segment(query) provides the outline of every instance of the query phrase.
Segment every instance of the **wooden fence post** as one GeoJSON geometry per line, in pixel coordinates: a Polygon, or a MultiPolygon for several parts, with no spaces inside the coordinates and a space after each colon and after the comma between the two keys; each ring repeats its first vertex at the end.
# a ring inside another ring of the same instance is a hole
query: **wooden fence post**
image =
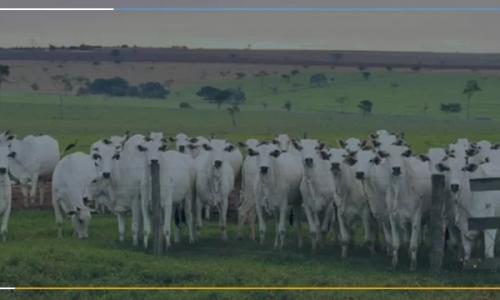
{"type": "Polygon", "coordinates": [[[445,220],[445,203],[446,199],[445,178],[443,174],[432,174],[432,199],[430,217],[430,222],[429,226],[431,238],[430,261],[430,270],[437,271],[441,270],[444,253],[446,221],[445,220]]]}
{"type": "Polygon", "coordinates": [[[152,224],[153,236],[153,251],[155,255],[162,255],[164,247],[162,231],[162,226],[163,224],[161,207],[160,200],[160,190],[159,169],[159,165],[158,161],[151,161],[151,196],[152,200],[153,220],[152,224]]]}

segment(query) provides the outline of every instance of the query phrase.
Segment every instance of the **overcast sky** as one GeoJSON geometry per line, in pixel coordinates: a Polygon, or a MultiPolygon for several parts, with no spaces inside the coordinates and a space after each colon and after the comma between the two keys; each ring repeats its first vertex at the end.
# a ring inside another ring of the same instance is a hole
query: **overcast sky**
{"type": "MultiPolygon", "coordinates": [[[[91,44],[112,45],[125,44],[143,46],[161,46],[184,45],[194,48],[244,48],[250,44],[255,48],[387,50],[474,52],[500,52],[500,13],[273,13],[127,13],[105,12],[0,12],[0,46],[60,45],[91,44]]],[[[0,7],[197,7],[206,6],[233,7],[237,6],[306,7],[318,6],[323,7],[383,6],[412,7],[500,7],[500,0],[266,0],[120,0],[0,0],[0,7]]]]}

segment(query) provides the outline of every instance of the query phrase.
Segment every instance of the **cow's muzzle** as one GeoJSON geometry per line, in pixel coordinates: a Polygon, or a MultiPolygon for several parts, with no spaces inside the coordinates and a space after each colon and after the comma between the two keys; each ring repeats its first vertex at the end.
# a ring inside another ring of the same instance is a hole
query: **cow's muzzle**
{"type": "Polygon", "coordinates": [[[110,176],[110,172],[104,172],[103,174],[103,178],[108,179],[110,179],[111,175],[110,176]]]}
{"type": "Polygon", "coordinates": [[[355,173],[356,178],[360,180],[364,179],[364,172],[356,172],[356,175],[355,173]]]}
{"type": "Polygon", "coordinates": [[[186,146],[183,145],[179,146],[179,150],[178,148],[179,152],[184,153],[185,153],[185,147],[186,146]]]}
{"type": "Polygon", "coordinates": [[[335,172],[336,172],[340,171],[340,163],[331,163],[331,170],[335,172]]]}
{"type": "Polygon", "coordinates": [[[266,166],[261,166],[260,169],[260,173],[264,175],[268,173],[269,168],[266,166]]]}
{"type": "Polygon", "coordinates": [[[306,167],[313,167],[313,159],[311,158],[305,158],[304,161],[306,167]]]}
{"type": "Polygon", "coordinates": [[[214,167],[218,169],[222,166],[222,161],[218,160],[215,160],[214,163],[214,167]]]}
{"type": "Polygon", "coordinates": [[[1,168],[0,169],[0,175],[5,175],[7,172],[7,168],[3,167],[1,168]]]}
{"type": "Polygon", "coordinates": [[[393,167],[392,170],[392,174],[395,176],[397,176],[401,175],[401,168],[399,167],[393,167]]]}
{"type": "Polygon", "coordinates": [[[457,184],[452,184],[451,183],[450,188],[453,193],[457,193],[459,190],[459,185],[457,184]]]}

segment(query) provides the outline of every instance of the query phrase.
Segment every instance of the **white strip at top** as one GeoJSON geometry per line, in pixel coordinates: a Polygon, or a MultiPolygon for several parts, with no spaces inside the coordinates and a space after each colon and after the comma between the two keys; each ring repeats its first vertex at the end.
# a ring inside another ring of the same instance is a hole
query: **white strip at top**
{"type": "Polygon", "coordinates": [[[114,8],[0,8],[0,11],[114,11],[114,8]]]}

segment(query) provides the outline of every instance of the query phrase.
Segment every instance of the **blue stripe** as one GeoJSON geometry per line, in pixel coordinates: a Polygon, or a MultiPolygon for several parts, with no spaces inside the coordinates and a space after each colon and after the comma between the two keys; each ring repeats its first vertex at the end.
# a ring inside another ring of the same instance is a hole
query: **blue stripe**
{"type": "Polygon", "coordinates": [[[119,8],[115,8],[115,12],[155,12],[178,13],[221,13],[225,12],[236,13],[296,13],[302,12],[321,13],[371,13],[369,12],[382,13],[500,13],[500,7],[123,7],[119,8]]]}

